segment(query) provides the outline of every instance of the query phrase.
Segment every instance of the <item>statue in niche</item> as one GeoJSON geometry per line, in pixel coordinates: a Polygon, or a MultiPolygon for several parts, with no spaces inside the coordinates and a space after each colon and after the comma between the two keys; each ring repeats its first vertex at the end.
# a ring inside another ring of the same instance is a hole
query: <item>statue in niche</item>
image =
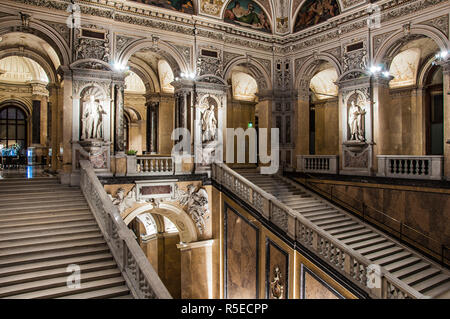
{"type": "Polygon", "coordinates": [[[348,124],[350,128],[350,140],[355,141],[361,141],[361,142],[365,141],[365,134],[363,128],[363,120],[362,122],[363,116],[367,113],[364,109],[364,105],[360,97],[358,97],[356,104],[353,99],[349,108],[349,113],[348,124]]]}
{"type": "Polygon", "coordinates": [[[214,104],[210,104],[208,108],[204,111],[202,118],[202,142],[208,142],[213,141],[216,139],[217,127],[217,120],[215,116],[215,109],[214,104]]]}
{"type": "Polygon", "coordinates": [[[89,100],[83,104],[82,129],[82,133],[81,140],[90,139],[103,139],[103,114],[106,114],[98,100],[95,100],[95,95],[90,95],[89,100]]]}
{"type": "Polygon", "coordinates": [[[274,270],[274,278],[272,282],[270,283],[271,287],[271,294],[274,299],[283,299],[284,287],[281,283],[281,279],[282,275],[279,267],[277,265],[274,270]]]}

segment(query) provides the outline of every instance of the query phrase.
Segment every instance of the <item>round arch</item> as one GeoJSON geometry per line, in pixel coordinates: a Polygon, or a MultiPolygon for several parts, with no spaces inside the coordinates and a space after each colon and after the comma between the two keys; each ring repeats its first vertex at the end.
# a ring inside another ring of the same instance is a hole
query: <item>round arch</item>
{"type": "Polygon", "coordinates": [[[130,68],[130,70],[137,74],[141,79],[146,87],[146,89],[150,89],[150,92],[155,92],[157,93],[161,91],[160,88],[159,80],[157,76],[153,70],[145,63],[141,60],[139,59],[133,59],[133,61],[129,61],[128,64],[130,68]]]}
{"type": "MultiPolygon", "coordinates": [[[[387,39],[383,43],[374,54],[374,64],[376,65],[384,62],[385,58],[393,58],[397,49],[404,43],[404,32],[400,30],[387,39]]],[[[411,26],[410,33],[412,35],[429,37],[428,38],[432,39],[436,43],[440,50],[448,50],[448,45],[444,35],[439,31],[434,28],[426,26],[411,26]]]]}
{"type": "Polygon", "coordinates": [[[6,34],[19,31],[26,34],[30,34],[36,36],[51,46],[58,56],[61,64],[66,66],[70,64],[70,50],[69,46],[63,38],[59,32],[50,26],[37,20],[31,20],[29,24],[29,28],[27,29],[22,28],[22,20],[18,17],[6,19],[0,22],[0,36],[6,35],[6,34]]]}
{"type": "Polygon", "coordinates": [[[8,49],[0,51],[0,60],[7,57],[13,56],[17,56],[29,58],[37,63],[43,68],[49,79],[49,83],[57,83],[57,72],[52,63],[45,58],[37,52],[34,51],[27,48],[22,49],[24,50],[19,51],[14,48],[10,48],[8,49]]]}
{"type": "Polygon", "coordinates": [[[270,90],[273,88],[270,74],[267,71],[259,62],[254,59],[248,59],[245,57],[240,56],[230,61],[230,63],[225,67],[224,72],[224,79],[226,83],[227,83],[231,76],[232,71],[234,67],[243,64],[247,67],[249,71],[251,76],[252,76],[257,80],[258,86],[258,91],[265,90],[270,90]],[[260,83],[264,83],[265,87],[261,87],[260,83]]]}
{"type": "Polygon", "coordinates": [[[336,69],[339,79],[342,75],[342,68],[339,62],[333,55],[326,53],[320,53],[315,56],[313,55],[311,56],[304,62],[295,78],[294,87],[297,88],[300,86],[300,81],[306,77],[306,78],[310,79],[314,76],[314,72],[316,68],[320,63],[322,61],[328,62],[336,69]]]}
{"type": "MultiPolygon", "coordinates": [[[[163,41],[159,41],[155,50],[154,53],[158,54],[165,58],[171,67],[174,74],[177,72],[190,72],[189,68],[188,63],[178,51],[174,48],[168,44],[163,41]]],[[[139,40],[131,44],[121,52],[118,58],[118,62],[122,65],[126,65],[131,57],[136,53],[141,50],[155,47],[154,43],[149,39],[145,39],[143,40],[139,40]]]]}
{"type": "Polygon", "coordinates": [[[180,239],[183,243],[188,243],[197,241],[197,229],[194,223],[187,213],[182,209],[173,204],[161,202],[158,206],[148,203],[135,209],[130,211],[125,215],[123,217],[125,224],[127,225],[135,218],[139,215],[144,213],[148,213],[161,215],[166,217],[172,221],[179,231],[180,239]]]}
{"type": "Polygon", "coordinates": [[[0,101],[0,110],[5,107],[12,106],[16,107],[22,110],[25,114],[28,120],[31,115],[31,103],[26,103],[26,101],[14,98],[14,99],[9,98],[2,101],[0,101]]]}

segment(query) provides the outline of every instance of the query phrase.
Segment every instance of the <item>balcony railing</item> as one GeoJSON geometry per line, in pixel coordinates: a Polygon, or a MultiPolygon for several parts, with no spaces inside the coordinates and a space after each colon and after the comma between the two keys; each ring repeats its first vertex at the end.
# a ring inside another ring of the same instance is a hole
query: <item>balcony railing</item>
{"type": "Polygon", "coordinates": [[[337,155],[297,155],[297,172],[314,173],[338,174],[338,170],[339,164],[337,155]]]}
{"type": "Polygon", "coordinates": [[[171,299],[172,297],[147,259],[142,250],[139,246],[132,232],[125,224],[116,206],[113,205],[102,185],[98,179],[90,162],[83,159],[80,163],[80,170],[81,174],[80,187],[99,226],[107,243],[122,274],[135,298],[156,299],[171,299]]]}
{"type": "Polygon", "coordinates": [[[421,298],[427,298],[392,275],[382,267],[380,267],[380,284],[373,287],[369,280],[372,262],[346,245],[341,243],[332,236],[315,225],[299,213],[288,207],[272,195],[266,192],[223,164],[213,164],[212,175],[213,180],[233,193],[257,211],[265,218],[285,232],[287,236],[308,248],[328,264],[347,278],[374,298],[398,299],[421,298]]]}
{"type": "Polygon", "coordinates": [[[175,161],[174,157],[169,156],[147,155],[142,156],[127,156],[127,176],[140,175],[160,176],[163,175],[175,175],[175,161]]]}
{"type": "Polygon", "coordinates": [[[378,165],[378,176],[389,177],[415,179],[422,179],[441,180],[443,176],[443,170],[444,156],[421,156],[399,155],[377,155],[378,165]]]}

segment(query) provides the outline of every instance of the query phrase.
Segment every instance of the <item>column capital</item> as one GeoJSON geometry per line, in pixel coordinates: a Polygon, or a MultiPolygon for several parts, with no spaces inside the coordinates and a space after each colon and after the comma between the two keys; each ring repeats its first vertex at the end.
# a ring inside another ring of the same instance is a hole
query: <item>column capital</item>
{"type": "Polygon", "coordinates": [[[392,75],[386,76],[379,74],[372,76],[372,83],[375,85],[383,87],[389,87],[389,82],[394,78],[392,75]]]}
{"type": "Polygon", "coordinates": [[[441,66],[443,69],[443,73],[446,74],[450,74],[450,58],[448,58],[445,60],[437,62],[437,65],[441,66]]]}

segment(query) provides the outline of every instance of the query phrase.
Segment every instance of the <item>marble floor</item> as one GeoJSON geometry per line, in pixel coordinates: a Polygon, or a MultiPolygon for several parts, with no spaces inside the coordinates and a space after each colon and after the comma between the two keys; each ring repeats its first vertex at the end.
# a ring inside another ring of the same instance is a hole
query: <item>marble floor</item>
{"type": "Polygon", "coordinates": [[[26,167],[14,168],[0,168],[0,180],[4,179],[13,178],[27,178],[46,177],[50,177],[55,176],[45,171],[43,167],[41,166],[24,166],[26,167]]]}

